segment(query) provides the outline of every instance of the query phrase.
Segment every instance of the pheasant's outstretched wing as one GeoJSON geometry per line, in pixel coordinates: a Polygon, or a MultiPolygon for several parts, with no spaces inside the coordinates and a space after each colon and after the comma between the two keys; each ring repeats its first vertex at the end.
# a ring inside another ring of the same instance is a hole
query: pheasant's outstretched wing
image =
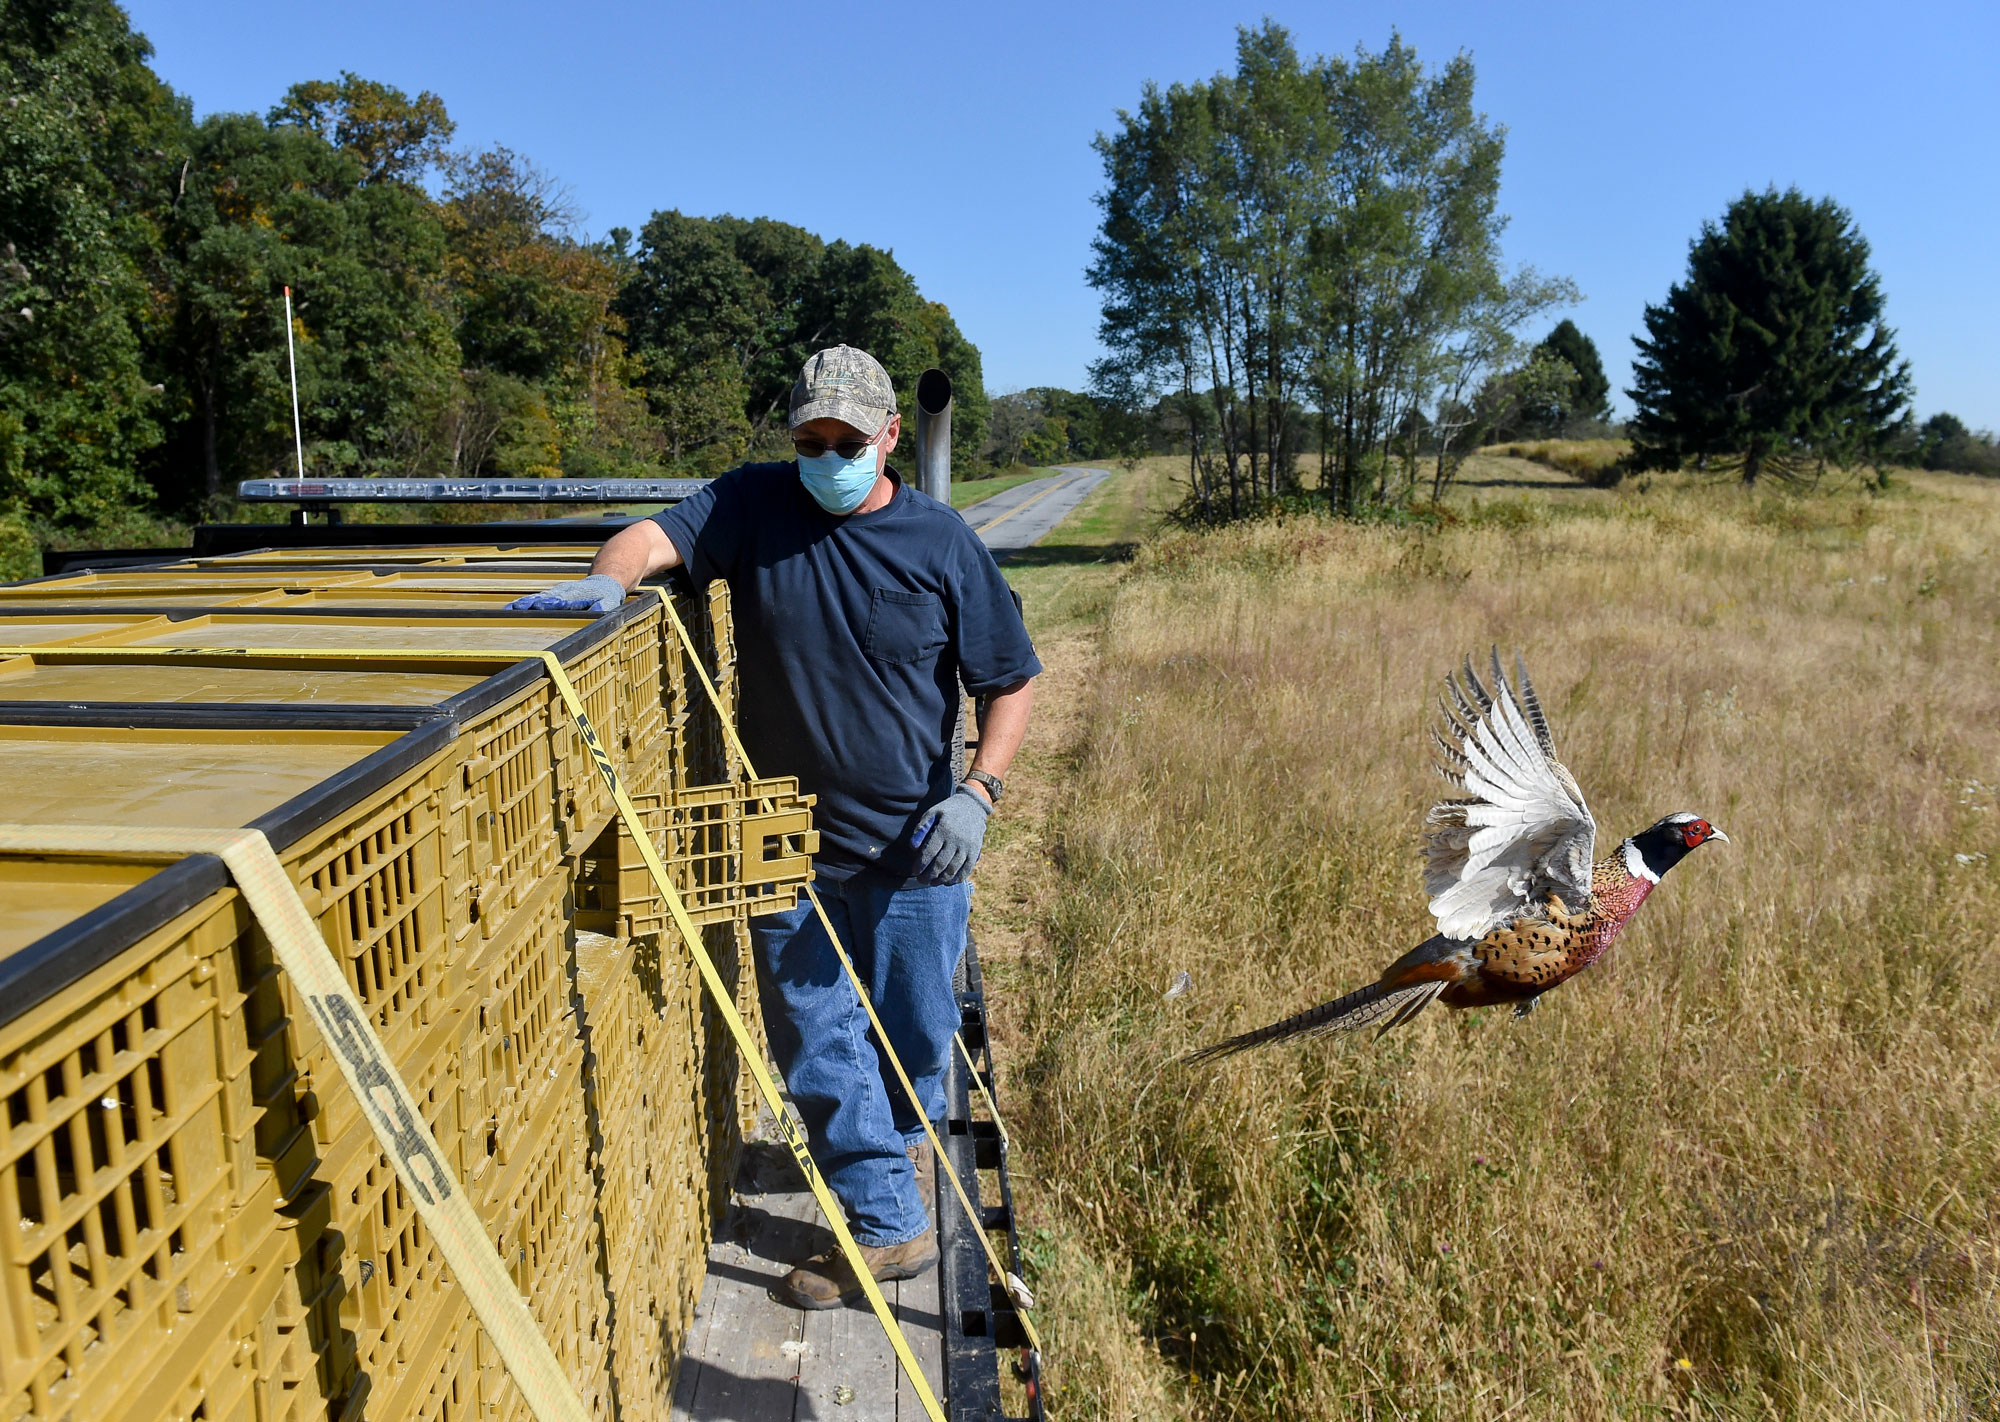
{"type": "Polygon", "coordinates": [[[1434,736],[1440,753],[1439,773],[1466,795],[1437,803],[1428,813],[1425,850],[1427,895],[1441,931],[1453,939],[1472,940],[1528,910],[1538,910],[1552,892],[1573,912],[1589,902],[1596,825],[1572,775],[1555,757],[1547,723],[1523,664],[1516,657],[1518,691],[1506,679],[1495,649],[1491,663],[1492,689],[1481,684],[1468,657],[1462,680],[1446,677],[1447,695],[1440,698],[1446,729],[1434,736]]]}

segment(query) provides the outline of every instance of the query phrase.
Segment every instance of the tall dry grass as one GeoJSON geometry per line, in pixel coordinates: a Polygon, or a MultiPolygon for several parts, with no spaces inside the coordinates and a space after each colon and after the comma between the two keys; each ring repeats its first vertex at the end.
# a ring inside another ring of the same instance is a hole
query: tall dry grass
{"type": "Polygon", "coordinates": [[[1442,532],[1297,521],[1150,542],[1117,590],[1055,854],[1061,881],[1024,1014],[1016,1114],[1061,1418],[1964,1417],[2000,1415],[2000,811],[1999,587],[2000,489],[1922,479],[1885,497],[1753,498],[1716,486],[1589,495],[1585,503],[1492,502],[1442,532]],[[1548,997],[1530,1019],[1434,1011],[1390,1038],[1287,1046],[1197,1070],[1174,1065],[1180,1053],[1358,986],[1429,930],[1416,862],[1420,813],[1439,792],[1423,737],[1440,674],[1489,642],[1523,651],[1608,845],[1677,808],[1702,811],[1734,836],[1679,867],[1606,960],[1548,997]]]}
{"type": "Polygon", "coordinates": [[[1618,439],[1576,440],[1562,439],[1529,440],[1488,447],[1488,452],[1506,457],[1524,459],[1567,474],[1587,484],[1609,487],[1618,483],[1631,452],[1630,441],[1618,439]]]}

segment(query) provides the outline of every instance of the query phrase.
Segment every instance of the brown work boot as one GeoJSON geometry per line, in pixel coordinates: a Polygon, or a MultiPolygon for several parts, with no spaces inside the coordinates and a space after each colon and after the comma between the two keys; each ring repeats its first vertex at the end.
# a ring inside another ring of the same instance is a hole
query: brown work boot
{"type": "Polygon", "coordinates": [[[917,1187],[924,1206],[934,1225],[936,1218],[936,1167],[935,1152],[928,1137],[907,1144],[906,1152],[914,1168],[917,1187]]]}
{"type": "MultiPolygon", "coordinates": [[[[830,1309],[864,1292],[843,1251],[837,1246],[793,1269],[773,1290],[786,1303],[805,1310],[830,1309]]],[[[878,1284],[916,1277],[934,1266],[939,1258],[935,1228],[927,1228],[920,1236],[901,1244],[879,1247],[860,1245],[860,1252],[878,1284]]]]}

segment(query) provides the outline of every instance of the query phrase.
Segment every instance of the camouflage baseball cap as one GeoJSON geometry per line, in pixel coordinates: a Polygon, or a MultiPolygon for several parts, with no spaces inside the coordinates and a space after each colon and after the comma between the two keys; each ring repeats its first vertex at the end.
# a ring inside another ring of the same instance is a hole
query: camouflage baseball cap
{"type": "Polygon", "coordinates": [[[896,397],[887,371],[869,353],[842,344],[816,352],[806,362],[790,396],[789,425],[794,429],[812,420],[835,418],[868,435],[878,433],[896,408],[896,397]]]}

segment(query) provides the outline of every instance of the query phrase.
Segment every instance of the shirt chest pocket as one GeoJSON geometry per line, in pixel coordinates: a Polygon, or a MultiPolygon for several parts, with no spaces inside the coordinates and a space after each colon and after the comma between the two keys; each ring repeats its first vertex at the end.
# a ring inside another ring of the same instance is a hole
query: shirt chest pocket
{"type": "Polygon", "coordinates": [[[871,612],[864,642],[866,655],[876,661],[890,665],[918,663],[934,657],[946,642],[944,606],[937,594],[877,588],[873,591],[871,612]]]}

